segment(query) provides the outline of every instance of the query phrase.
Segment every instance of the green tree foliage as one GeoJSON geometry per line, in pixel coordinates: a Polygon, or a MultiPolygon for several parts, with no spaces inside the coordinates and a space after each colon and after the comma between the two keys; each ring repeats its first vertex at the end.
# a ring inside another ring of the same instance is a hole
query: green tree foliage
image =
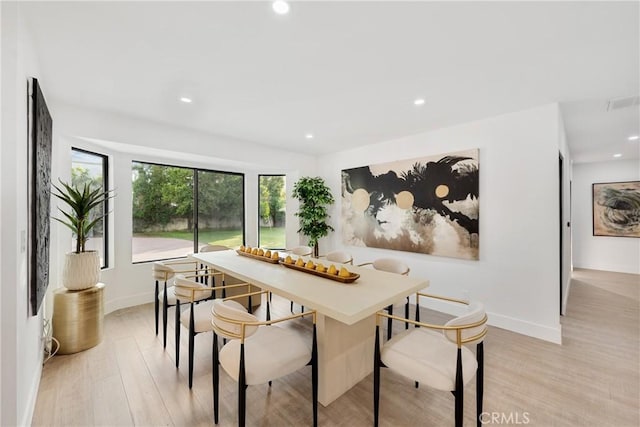
{"type": "Polygon", "coordinates": [[[286,205],[285,184],[285,177],[280,175],[278,176],[260,176],[260,216],[263,221],[275,227],[281,226],[284,218],[284,213],[283,209],[286,205]]]}
{"type": "Polygon", "coordinates": [[[68,211],[59,208],[65,219],[53,218],[71,229],[76,239],[76,253],[85,252],[85,246],[91,231],[101,220],[105,214],[103,213],[94,218],[91,217],[91,213],[97,207],[103,204],[105,200],[114,197],[112,190],[103,191],[101,186],[92,190],[89,181],[80,187],[60,181],[60,186],[53,184],[52,185],[55,190],[52,194],[67,204],[68,211]]]}
{"type": "MultiPolygon", "coordinates": [[[[164,227],[174,218],[183,218],[192,219],[193,215],[193,172],[189,169],[139,163],[133,163],[133,224],[134,232],[141,232],[150,226],[159,225],[164,227]]],[[[193,222],[189,221],[190,230],[193,222]]]]}
{"type": "Polygon", "coordinates": [[[214,218],[224,223],[238,221],[241,223],[243,216],[243,178],[241,175],[204,171],[198,171],[199,203],[198,214],[200,218],[214,218]]]}
{"type": "MultiPolygon", "coordinates": [[[[194,169],[139,163],[133,163],[133,223],[134,232],[141,233],[151,226],[159,226],[164,228],[174,219],[186,219],[189,231],[193,231],[194,197],[194,169]]],[[[198,214],[200,229],[204,229],[206,224],[214,220],[221,224],[232,224],[236,227],[241,226],[243,217],[243,177],[239,175],[206,171],[197,171],[198,183],[198,214]]]]}
{"type": "Polygon", "coordinates": [[[327,207],[334,203],[334,197],[322,178],[318,177],[302,177],[295,183],[292,194],[293,197],[300,201],[299,211],[295,215],[299,217],[300,224],[300,228],[297,232],[301,232],[309,238],[309,245],[314,247],[314,252],[317,257],[318,249],[318,240],[322,237],[328,236],[329,231],[335,230],[326,222],[329,217],[327,207]]]}

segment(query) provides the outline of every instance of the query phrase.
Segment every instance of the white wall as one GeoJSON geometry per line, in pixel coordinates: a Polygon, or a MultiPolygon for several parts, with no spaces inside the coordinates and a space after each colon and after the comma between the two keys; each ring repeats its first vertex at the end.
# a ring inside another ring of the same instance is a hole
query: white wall
{"type": "MultiPolygon", "coordinates": [[[[67,105],[56,105],[56,116],[57,145],[56,160],[62,179],[69,179],[71,146],[109,155],[111,185],[116,191],[117,196],[110,205],[112,211],[110,229],[112,246],[110,268],[103,270],[101,280],[107,284],[105,292],[105,312],[109,312],[121,308],[153,301],[153,289],[150,263],[131,264],[132,206],[131,162],[134,160],[241,173],[245,173],[245,215],[246,244],[257,245],[258,175],[264,173],[283,173],[287,175],[287,190],[289,198],[287,202],[287,246],[299,245],[297,218],[293,215],[298,206],[290,198],[292,184],[303,174],[315,173],[315,160],[310,156],[282,151],[254,144],[112,114],[78,109],[67,105]]],[[[63,226],[55,223],[60,238],[51,244],[57,249],[52,254],[52,263],[62,266],[65,253],[69,250],[70,234],[63,226]]],[[[53,288],[60,286],[58,273],[58,282],[53,288]]]]}
{"type": "Polygon", "coordinates": [[[615,160],[606,162],[574,164],[572,192],[573,198],[573,259],[574,267],[627,273],[640,274],[640,238],[620,237],[593,236],[592,223],[592,183],[598,183],[628,181],[640,181],[640,163],[636,160],[615,160]]]}
{"type": "Polygon", "coordinates": [[[2,267],[0,271],[0,309],[1,313],[0,328],[1,355],[0,374],[0,425],[29,425],[36,399],[43,356],[41,341],[42,321],[42,310],[35,316],[30,315],[29,293],[27,279],[27,253],[21,246],[21,236],[26,234],[27,224],[27,82],[29,77],[38,77],[46,95],[47,79],[41,79],[37,72],[37,64],[33,48],[20,18],[19,5],[15,2],[0,2],[1,57],[2,71],[1,79],[0,112],[0,178],[1,208],[0,249],[2,256],[2,267]]]}
{"type": "Polygon", "coordinates": [[[480,148],[480,261],[470,261],[379,249],[344,246],[341,239],[340,200],[332,209],[332,224],[337,231],[322,241],[323,250],[343,248],[352,253],[357,264],[385,256],[402,258],[410,265],[412,275],[422,275],[430,280],[430,292],[462,297],[468,292],[470,297],[485,302],[489,315],[489,322],[496,326],[559,343],[561,339],[561,326],[559,322],[559,237],[558,156],[561,128],[559,108],[554,104],[533,109],[385,142],[379,144],[332,154],[319,159],[319,171],[336,195],[340,195],[340,170],[347,168],[475,148],[480,148]]]}

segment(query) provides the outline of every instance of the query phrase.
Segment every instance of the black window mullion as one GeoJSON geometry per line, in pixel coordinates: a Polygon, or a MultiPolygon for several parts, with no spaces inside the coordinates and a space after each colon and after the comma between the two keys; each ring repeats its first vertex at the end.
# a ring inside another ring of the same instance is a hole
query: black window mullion
{"type": "Polygon", "coordinates": [[[199,224],[198,220],[199,216],[199,192],[198,181],[199,169],[193,169],[193,213],[194,235],[194,253],[199,253],[199,224]]]}
{"type": "MultiPolygon", "coordinates": [[[[102,251],[103,265],[101,265],[101,269],[109,268],[109,204],[108,199],[103,202],[103,240],[102,251]]],[[[83,149],[72,147],[72,151],[89,155],[100,159],[102,174],[102,190],[106,192],[109,187],[108,160],[108,156],[106,155],[83,149]]]]}

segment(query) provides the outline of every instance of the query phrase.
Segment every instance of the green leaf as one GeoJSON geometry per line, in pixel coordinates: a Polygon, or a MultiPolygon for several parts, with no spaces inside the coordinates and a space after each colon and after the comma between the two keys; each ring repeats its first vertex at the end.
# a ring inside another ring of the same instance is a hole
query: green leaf
{"type": "Polygon", "coordinates": [[[89,183],[85,183],[81,189],[77,186],[66,183],[59,179],[60,185],[51,184],[55,191],[51,193],[63,202],[69,207],[68,211],[58,208],[67,221],[57,218],[53,218],[71,229],[76,238],[76,252],[85,252],[85,244],[91,231],[106,214],[98,214],[95,218],[91,218],[91,214],[92,210],[107,200],[114,197],[113,190],[104,191],[100,188],[92,190],[89,183]]]}

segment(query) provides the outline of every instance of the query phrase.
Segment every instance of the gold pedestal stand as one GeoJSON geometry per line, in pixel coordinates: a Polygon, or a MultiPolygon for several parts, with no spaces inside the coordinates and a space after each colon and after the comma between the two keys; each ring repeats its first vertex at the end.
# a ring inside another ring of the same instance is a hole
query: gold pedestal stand
{"type": "Polygon", "coordinates": [[[54,310],[52,323],[53,329],[53,336],[61,343],[57,354],[72,354],[93,347],[102,341],[103,333],[104,303],[104,283],[98,283],[95,287],[78,291],[72,291],[65,288],[60,288],[54,291],[54,310]]]}

